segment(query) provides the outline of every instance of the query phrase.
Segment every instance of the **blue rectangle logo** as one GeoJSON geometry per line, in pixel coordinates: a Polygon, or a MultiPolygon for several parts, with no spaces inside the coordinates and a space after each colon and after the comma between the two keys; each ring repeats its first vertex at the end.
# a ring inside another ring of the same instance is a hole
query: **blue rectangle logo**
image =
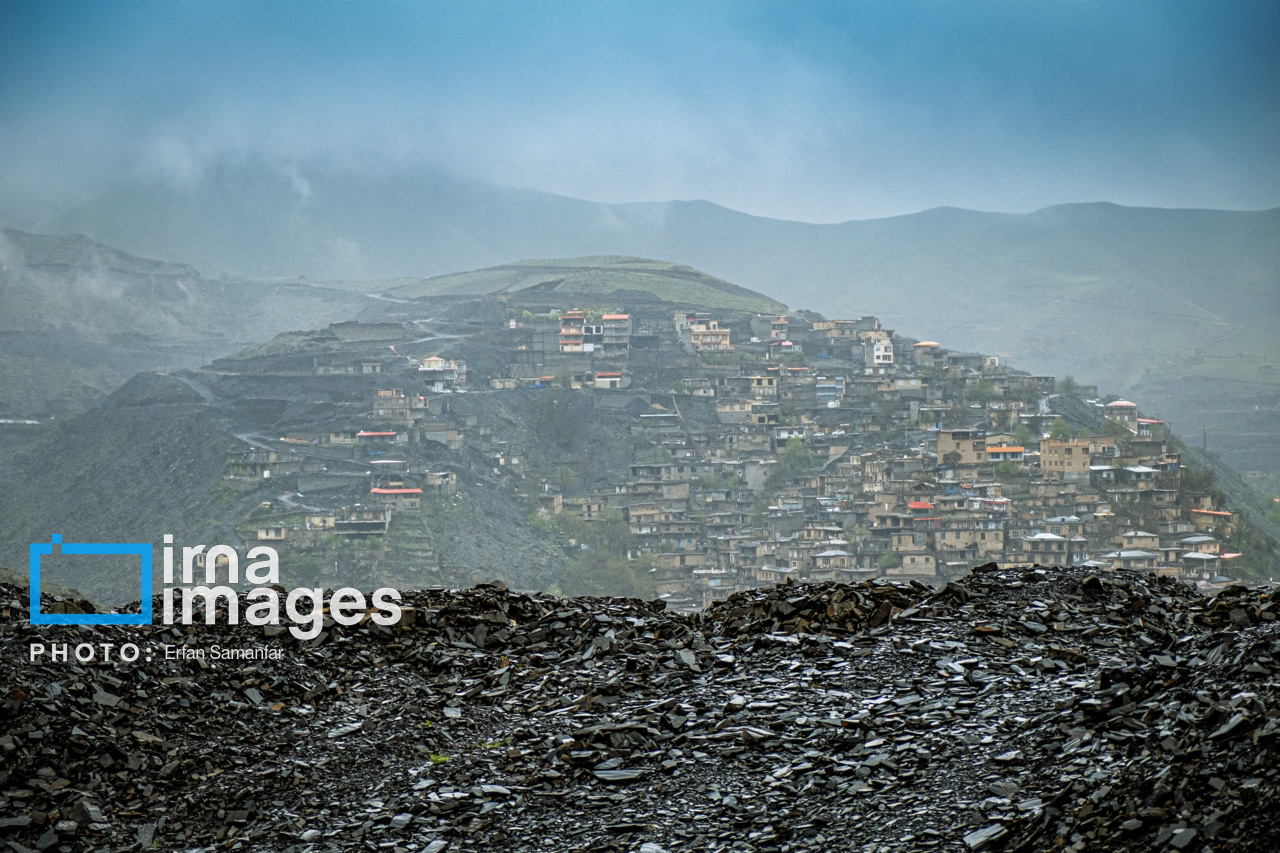
{"type": "Polygon", "coordinates": [[[50,544],[30,543],[30,624],[85,625],[152,625],[152,545],[147,543],[62,543],[61,535],[52,535],[50,544]],[[40,612],[41,584],[41,559],[43,555],[52,555],[54,544],[61,545],[61,553],[69,555],[137,555],[140,560],[140,613],[48,614],[40,612]]]}

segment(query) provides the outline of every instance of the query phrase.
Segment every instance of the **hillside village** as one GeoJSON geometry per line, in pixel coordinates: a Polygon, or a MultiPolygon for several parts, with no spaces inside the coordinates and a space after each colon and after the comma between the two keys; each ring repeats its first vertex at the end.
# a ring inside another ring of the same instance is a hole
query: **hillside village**
{"type": "Polygon", "coordinates": [[[461,563],[438,534],[437,515],[470,490],[507,490],[529,516],[500,523],[529,526],[586,567],[625,559],[635,584],[623,590],[585,584],[587,591],[653,593],[678,610],[697,610],[743,589],[796,580],[858,581],[878,576],[940,585],[983,563],[1093,566],[1100,571],[1137,570],[1182,578],[1211,593],[1229,579],[1251,575],[1251,535],[1203,471],[1186,468],[1164,422],[1144,415],[1135,402],[1100,396],[1099,389],[1015,370],[1005,358],[950,350],[939,342],[903,337],[871,317],[831,320],[802,312],[785,315],[698,310],[661,303],[602,310],[485,298],[453,304],[451,319],[335,324],[317,333],[296,333],[212,365],[204,375],[261,384],[252,397],[271,397],[271,383],[338,383],[347,399],[310,429],[248,435],[227,461],[226,480],[234,488],[272,487],[285,493],[260,503],[238,527],[246,541],[268,543],[323,574],[335,548],[409,573],[422,584],[474,582],[503,571],[501,567],[461,563]],[[544,428],[534,436],[512,420],[510,410],[536,412],[544,428]],[[588,424],[597,429],[591,446],[572,448],[567,434],[588,424]]]}

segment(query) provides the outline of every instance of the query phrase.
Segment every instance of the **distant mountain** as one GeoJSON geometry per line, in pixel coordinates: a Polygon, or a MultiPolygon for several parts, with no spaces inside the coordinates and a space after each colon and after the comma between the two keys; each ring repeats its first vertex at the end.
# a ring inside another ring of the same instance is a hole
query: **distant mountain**
{"type": "Polygon", "coordinates": [[[422,296],[504,293],[531,304],[571,302],[587,307],[661,302],[770,313],[785,312],[786,305],[688,267],[634,257],[600,257],[524,262],[443,277],[321,282],[207,279],[190,265],[137,257],[80,235],[50,236],[5,229],[0,230],[0,418],[75,414],[91,407],[137,372],[196,365],[284,332],[346,320],[394,319],[406,299],[422,296]]]}
{"type": "Polygon", "coordinates": [[[759,218],[700,201],[608,205],[495,186],[427,170],[370,177],[344,171],[246,161],[220,163],[191,185],[135,182],[46,221],[41,230],[84,233],[135,253],[191,263],[208,274],[351,279],[436,276],[532,258],[619,255],[664,259],[765,294],[789,305],[834,316],[879,315],[888,326],[965,350],[1012,351],[1020,367],[1074,377],[1130,395],[1188,435],[1209,428],[1209,446],[1225,449],[1239,468],[1280,471],[1280,426],[1280,359],[1280,209],[1255,212],[1142,209],[1100,203],[1058,206],[1027,214],[988,213],[942,208],[886,219],[819,225],[759,218]]]}
{"type": "Polygon", "coordinates": [[[482,295],[505,294],[518,300],[547,301],[615,301],[621,311],[628,303],[643,302],[685,303],[711,309],[720,308],[783,314],[788,307],[760,294],[708,275],[690,267],[641,258],[618,256],[595,257],[549,260],[528,260],[470,272],[445,275],[402,284],[385,291],[385,295],[401,298],[449,295],[482,295]]]}
{"type": "Polygon", "coordinates": [[[0,417],[70,414],[86,410],[138,371],[195,364],[295,327],[349,319],[378,306],[361,294],[288,282],[211,281],[188,265],[140,258],[81,236],[46,236],[5,229],[0,230],[0,417]]]}

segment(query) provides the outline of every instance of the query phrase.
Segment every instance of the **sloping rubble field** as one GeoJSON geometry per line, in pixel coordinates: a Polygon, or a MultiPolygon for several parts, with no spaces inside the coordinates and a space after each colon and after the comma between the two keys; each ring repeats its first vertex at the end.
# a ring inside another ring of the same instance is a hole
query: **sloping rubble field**
{"type": "MultiPolygon", "coordinates": [[[[736,595],[694,619],[667,614],[660,604],[621,599],[567,600],[513,593],[496,583],[468,590],[408,592],[402,625],[329,626],[315,641],[296,641],[283,627],[30,627],[24,589],[0,587],[0,850],[130,850],[645,851],[1259,851],[1280,849],[1280,708],[1278,608],[1263,594],[1234,587],[1209,601],[1170,579],[1056,569],[997,570],[991,565],[937,592],[916,584],[791,585],[736,595]],[[137,643],[144,651],[137,663],[30,660],[30,643],[137,643]],[[214,660],[213,646],[283,650],[280,660],[214,660]],[[163,645],[207,650],[205,659],[166,660],[163,645]]],[[[45,610],[74,609],[75,602],[47,599],[45,610]]]]}

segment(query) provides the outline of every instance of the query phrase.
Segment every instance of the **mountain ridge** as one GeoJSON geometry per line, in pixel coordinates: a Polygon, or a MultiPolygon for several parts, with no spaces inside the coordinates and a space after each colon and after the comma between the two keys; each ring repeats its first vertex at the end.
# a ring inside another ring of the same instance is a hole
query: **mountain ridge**
{"type": "Polygon", "coordinates": [[[261,278],[415,278],[500,266],[525,258],[631,255],[687,265],[791,306],[834,316],[877,315],[890,327],[906,328],[960,350],[1014,352],[1026,370],[1077,377],[1141,399],[1187,434],[1211,431],[1237,467],[1280,475],[1280,434],[1265,422],[1280,415],[1280,379],[1266,368],[1280,363],[1280,208],[1252,211],[1128,207],[1109,202],[1069,203],[1018,214],[940,207],[883,219],[811,224],[743,214],[708,201],[604,204],[527,189],[509,189],[437,171],[388,173],[379,177],[301,166],[291,171],[262,161],[215,164],[200,181],[179,188],[155,182],[124,187],[44,223],[51,230],[78,231],[129,251],[188,262],[204,272],[228,270],[261,278]],[[1258,391],[1240,399],[1221,392],[1222,382],[1245,383],[1258,391]],[[1183,377],[1204,377],[1208,393],[1183,391],[1183,377]]]}

